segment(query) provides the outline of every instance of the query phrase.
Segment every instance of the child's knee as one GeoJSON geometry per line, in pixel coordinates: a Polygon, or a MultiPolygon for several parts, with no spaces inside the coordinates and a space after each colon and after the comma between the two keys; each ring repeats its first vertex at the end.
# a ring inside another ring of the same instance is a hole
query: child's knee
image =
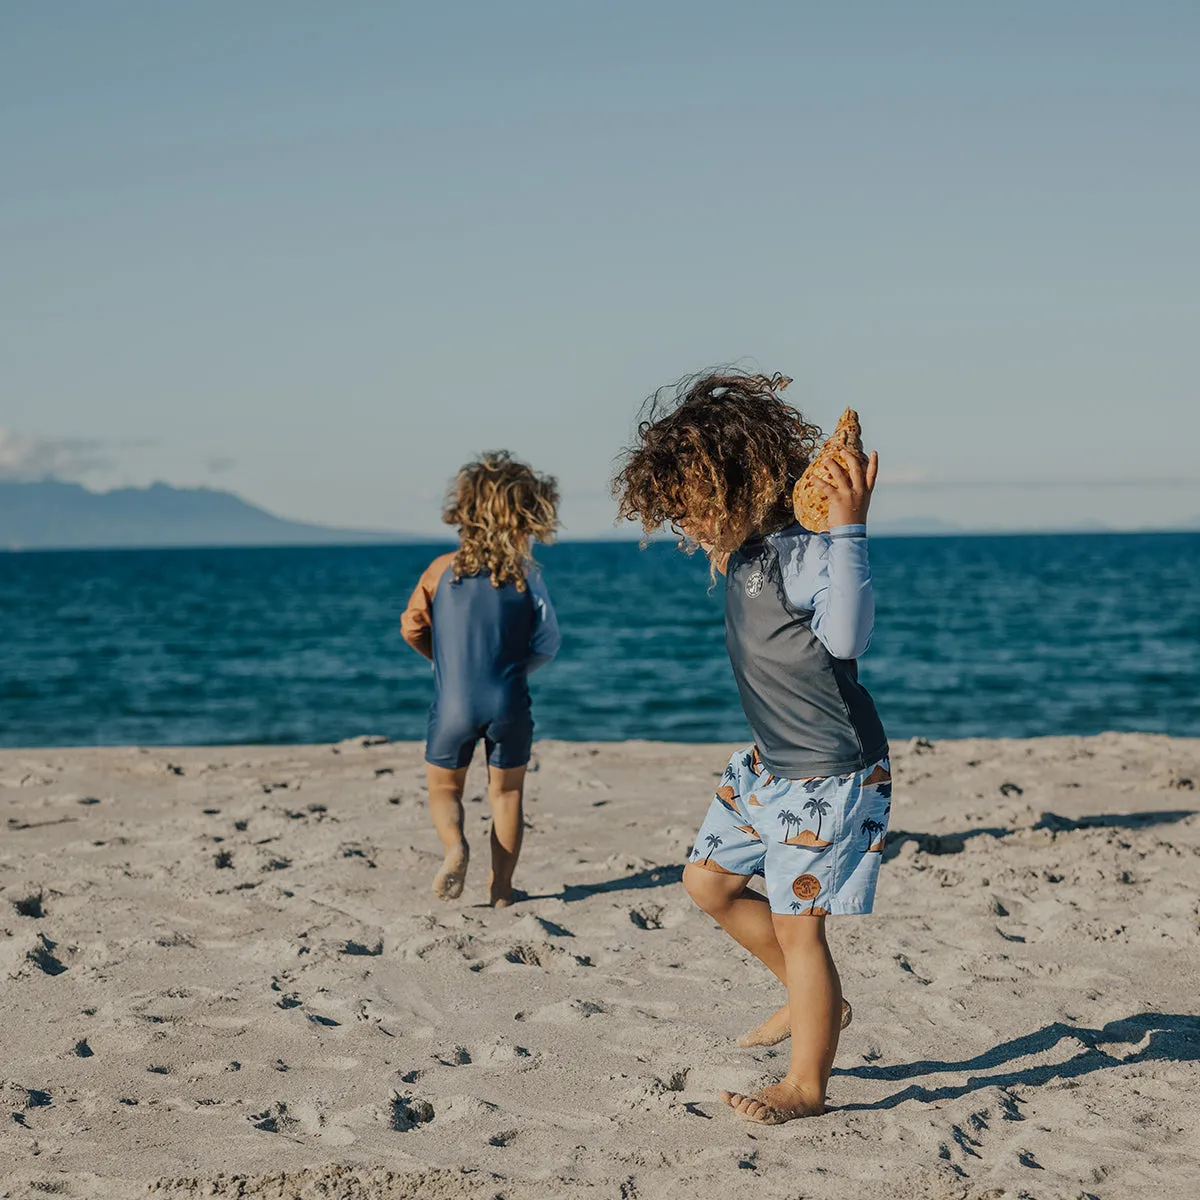
{"type": "Polygon", "coordinates": [[[811,949],[822,949],[825,944],[825,917],[821,915],[787,915],[773,914],[773,924],[777,939],[786,953],[794,949],[799,952],[811,949]]]}
{"type": "Polygon", "coordinates": [[[523,796],[521,790],[507,790],[496,788],[489,788],[488,797],[489,804],[494,813],[514,817],[523,811],[523,796]]]}
{"type": "MultiPolygon", "coordinates": [[[[726,908],[737,893],[730,885],[729,877],[709,870],[694,863],[689,863],[684,866],[683,881],[685,889],[692,900],[704,911],[712,915],[726,908]]],[[[740,879],[736,890],[741,891],[740,879]]]]}

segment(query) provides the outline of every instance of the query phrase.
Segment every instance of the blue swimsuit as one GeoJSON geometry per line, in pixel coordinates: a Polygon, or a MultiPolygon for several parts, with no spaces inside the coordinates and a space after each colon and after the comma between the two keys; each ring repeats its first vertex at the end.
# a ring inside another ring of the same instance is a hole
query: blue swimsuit
{"type": "Polygon", "coordinates": [[[541,574],[531,570],[523,591],[510,581],[496,588],[486,573],[455,579],[452,553],[436,559],[423,575],[401,620],[404,639],[434,661],[435,697],[429,716],[425,761],[451,770],[468,766],[480,737],[485,740],[488,764],[498,768],[516,768],[529,763],[533,730],[527,674],[553,659],[561,644],[556,617],[541,574]]]}

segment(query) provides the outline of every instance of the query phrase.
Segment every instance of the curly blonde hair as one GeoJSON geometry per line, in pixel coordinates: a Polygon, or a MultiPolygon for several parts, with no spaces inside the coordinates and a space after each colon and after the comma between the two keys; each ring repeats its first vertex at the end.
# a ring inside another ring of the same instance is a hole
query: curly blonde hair
{"type": "Polygon", "coordinates": [[[673,387],[658,390],[645,404],[635,444],[626,449],[612,484],[620,518],[640,522],[646,535],[666,525],[680,538],[680,546],[694,550],[698,529],[712,546],[711,558],[735,550],[752,535],[776,531],[794,523],[791,489],[810,461],[822,433],[777,395],[792,381],[784,375],[753,375],[728,368],[711,373],[686,378],[673,387]]]}
{"type": "Polygon", "coordinates": [[[453,569],[456,579],[487,572],[495,588],[511,581],[522,592],[526,587],[526,573],[533,563],[530,542],[551,543],[558,526],[559,491],[556,478],[538,473],[505,450],[484,453],[477,460],[462,466],[449,489],[443,513],[444,523],[459,527],[460,547],[454,556],[453,569]]]}

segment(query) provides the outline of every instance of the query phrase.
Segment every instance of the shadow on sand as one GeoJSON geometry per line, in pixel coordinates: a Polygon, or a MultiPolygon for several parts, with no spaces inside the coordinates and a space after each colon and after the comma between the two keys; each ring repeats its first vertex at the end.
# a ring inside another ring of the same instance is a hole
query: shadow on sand
{"type": "Polygon", "coordinates": [[[521,900],[558,900],[569,902],[583,900],[595,895],[631,890],[639,890],[676,885],[682,882],[683,864],[646,869],[625,877],[589,884],[564,884],[562,892],[521,895],[521,900]]]}
{"type": "Polygon", "coordinates": [[[970,839],[983,836],[1001,839],[1027,828],[1058,833],[1084,829],[1104,828],[1138,830],[1181,821],[1197,814],[1197,810],[1162,810],[1127,814],[1100,814],[1078,818],[1068,818],[1052,812],[1043,812],[1038,821],[1029,827],[978,827],[962,833],[946,834],[931,834],[897,829],[888,832],[883,859],[888,861],[896,857],[906,842],[916,842],[921,851],[934,855],[961,853],[970,839]]]}
{"type": "Polygon", "coordinates": [[[1035,1032],[1006,1042],[973,1058],[959,1061],[921,1060],[896,1066],[835,1068],[832,1075],[882,1081],[900,1081],[945,1072],[990,1071],[1022,1058],[1046,1053],[1065,1040],[1079,1045],[1079,1051],[1063,1062],[970,1076],[965,1083],[935,1086],[915,1082],[874,1103],[838,1106],[839,1111],[866,1111],[892,1108],[909,1100],[927,1103],[952,1099],[989,1087],[1038,1086],[1057,1080],[1074,1079],[1107,1068],[1153,1061],[1200,1062],[1200,1015],[1145,1012],[1112,1021],[1097,1030],[1056,1021],[1035,1032]],[[1106,1047],[1140,1047],[1133,1052],[1117,1056],[1106,1047]]]}

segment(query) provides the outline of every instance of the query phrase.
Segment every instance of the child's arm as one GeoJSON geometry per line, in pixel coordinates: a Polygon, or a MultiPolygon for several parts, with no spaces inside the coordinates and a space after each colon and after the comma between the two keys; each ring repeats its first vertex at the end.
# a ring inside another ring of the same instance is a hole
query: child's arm
{"type": "Polygon", "coordinates": [[[445,555],[434,560],[422,575],[401,618],[401,630],[404,640],[427,659],[433,661],[432,614],[433,599],[442,576],[454,555],[445,555]]]}
{"type": "Polygon", "coordinates": [[[872,637],[874,620],[874,602],[865,523],[836,526],[830,530],[824,585],[817,588],[812,599],[812,630],[834,658],[855,660],[868,650],[872,637]]]}
{"type": "Polygon", "coordinates": [[[833,657],[840,659],[857,659],[870,645],[874,620],[874,604],[865,523],[877,472],[877,455],[873,454],[865,465],[854,459],[848,471],[835,462],[831,466],[832,483],[824,485],[830,497],[830,528],[827,554],[821,559],[805,554],[790,572],[786,565],[783,578],[790,603],[813,612],[812,630],[833,657]]]}
{"type": "Polygon", "coordinates": [[[527,579],[535,610],[535,627],[531,638],[530,655],[527,665],[527,671],[532,672],[552,660],[560,648],[561,638],[554,609],[540,572],[533,571],[527,579]]]}

